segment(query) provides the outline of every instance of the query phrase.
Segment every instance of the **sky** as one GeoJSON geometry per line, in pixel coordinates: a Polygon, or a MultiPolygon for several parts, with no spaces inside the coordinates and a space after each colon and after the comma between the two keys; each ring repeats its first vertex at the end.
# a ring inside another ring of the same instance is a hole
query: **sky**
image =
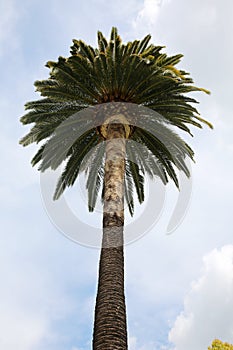
{"type": "MultiPolygon", "coordinates": [[[[192,194],[190,203],[184,219],[171,234],[167,235],[167,226],[177,200],[178,194],[172,185],[166,186],[166,199],[161,214],[156,223],[144,236],[126,246],[126,299],[130,350],[205,350],[216,337],[225,342],[233,343],[233,238],[232,222],[233,174],[232,70],[233,52],[232,43],[233,21],[233,3],[228,0],[131,0],[123,1],[89,0],[83,1],[37,0],[0,0],[0,50],[1,72],[0,87],[1,127],[0,131],[1,149],[1,178],[0,185],[1,201],[0,306],[0,347],[5,350],[86,350],[91,348],[99,250],[75,243],[63,235],[55,226],[45,208],[41,194],[41,181],[39,172],[30,166],[30,161],[38,146],[33,145],[24,149],[17,141],[30,129],[21,125],[19,119],[24,113],[24,103],[39,97],[34,91],[33,81],[48,78],[48,69],[43,66],[49,60],[55,60],[60,56],[68,56],[73,38],[82,39],[92,45],[96,46],[96,33],[99,29],[108,37],[112,26],[117,26],[123,41],[133,40],[150,33],[154,44],[165,46],[168,54],[183,53],[184,57],[179,67],[190,72],[196,84],[212,91],[211,96],[195,92],[195,97],[200,101],[199,110],[203,117],[213,122],[214,130],[207,128],[193,130],[195,137],[188,140],[195,151],[196,164],[192,165],[192,194]]],[[[143,211],[156,200],[156,192],[142,209],[138,208],[137,219],[143,216],[143,211]]],[[[78,208],[83,206],[83,202],[75,189],[69,193],[77,200],[78,208]]],[[[86,214],[89,223],[95,225],[95,214],[86,214]]],[[[75,200],[69,202],[75,213],[75,200]]],[[[148,196],[153,192],[150,186],[148,196]]]]}

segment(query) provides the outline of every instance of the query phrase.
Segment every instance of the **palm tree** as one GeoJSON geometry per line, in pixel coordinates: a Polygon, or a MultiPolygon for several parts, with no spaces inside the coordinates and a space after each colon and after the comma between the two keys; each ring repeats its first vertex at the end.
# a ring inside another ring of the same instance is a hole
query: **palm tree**
{"type": "Polygon", "coordinates": [[[141,40],[137,40],[123,44],[116,28],[112,28],[110,40],[106,40],[102,33],[98,31],[98,48],[93,48],[80,40],[73,40],[70,58],[59,57],[57,62],[49,61],[46,65],[50,70],[50,78],[35,82],[36,89],[44,98],[26,103],[25,108],[30,111],[20,119],[23,124],[35,123],[30,132],[19,142],[25,146],[34,142],[39,143],[45,140],[32,160],[32,166],[40,163],[39,170],[43,172],[48,168],[55,169],[65,161],[67,161],[56,188],[54,199],[58,199],[66,188],[73,185],[79,174],[85,171],[89,211],[94,210],[99,191],[102,189],[103,213],[103,234],[99,268],[99,277],[95,313],[93,343],[93,350],[127,349],[127,333],[124,288],[124,239],[123,235],[124,221],[124,200],[126,201],[130,214],[134,213],[134,190],[141,204],[144,199],[144,175],[148,174],[152,178],[161,179],[165,185],[170,177],[178,188],[177,170],[181,170],[189,177],[189,171],[185,162],[186,157],[193,159],[194,151],[173,131],[176,127],[192,135],[188,125],[192,125],[201,128],[203,122],[212,127],[206,120],[202,119],[193,104],[198,102],[193,98],[187,97],[186,93],[197,91],[209,92],[204,89],[193,86],[193,82],[188,73],[175,67],[183,56],[179,54],[170,57],[160,51],[164,48],[150,44],[150,34],[141,40]]]}

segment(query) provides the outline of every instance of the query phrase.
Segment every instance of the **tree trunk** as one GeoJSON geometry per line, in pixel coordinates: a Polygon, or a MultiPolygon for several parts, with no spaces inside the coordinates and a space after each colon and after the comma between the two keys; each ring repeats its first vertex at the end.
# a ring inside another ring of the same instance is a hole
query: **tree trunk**
{"type": "Polygon", "coordinates": [[[93,340],[93,350],[127,350],[127,335],[126,312],[124,290],[124,263],[123,240],[124,214],[124,183],[125,161],[125,128],[123,124],[117,124],[109,123],[107,129],[105,166],[104,189],[103,235],[99,269],[99,277],[95,313],[94,331],[93,340]]]}

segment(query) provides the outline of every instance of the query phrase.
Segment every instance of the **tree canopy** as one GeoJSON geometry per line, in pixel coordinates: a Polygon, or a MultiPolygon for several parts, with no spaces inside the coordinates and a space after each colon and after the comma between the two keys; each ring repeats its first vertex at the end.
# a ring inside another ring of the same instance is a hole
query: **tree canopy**
{"type": "Polygon", "coordinates": [[[208,347],[208,350],[233,350],[233,344],[226,343],[226,342],[224,343],[217,339],[215,339],[212,343],[211,347],[208,347]]]}
{"type": "Polygon", "coordinates": [[[80,40],[73,40],[70,58],[59,57],[57,62],[48,61],[46,65],[50,70],[50,75],[48,79],[35,82],[36,90],[42,95],[42,99],[26,103],[25,108],[29,112],[20,119],[23,124],[35,123],[29,133],[20,140],[21,144],[26,146],[34,142],[38,143],[45,141],[32,160],[32,166],[40,163],[39,170],[44,171],[49,168],[54,170],[66,160],[66,165],[60,178],[53,199],[58,199],[67,186],[72,186],[80,173],[84,170],[87,175],[87,187],[90,212],[94,210],[98,193],[102,187],[105,144],[105,124],[113,112],[111,108],[115,106],[118,114],[124,115],[129,125],[127,135],[128,139],[126,153],[125,196],[129,211],[133,216],[134,207],[132,191],[136,191],[137,196],[140,203],[144,201],[144,174],[148,173],[151,178],[158,177],[165,185],[170,178],[179,187],[176,171],[182,171],[189,177],[189,171],[185,162],[186,157],[193,159],[194,153],[188,144],[181,139],[171,128],[175,127],[181,129],[191,135],[190,125],[201,128],[203,123],[213,127],[209,122],[200,117],[198,110],[193,106],[198,102],[192,97],[187,97],[186,93],[198,91],[209,93],[207,90],[194,86],[193,81],[187,72],[176,67],[182,58],[181,54],[170,56],[162,52],[163,47],[149,44],[151,36],[123,44],[116,28],[112,28],[109,42],[102,33],[98,31],[98,47],[94,48],[80,40]]]}

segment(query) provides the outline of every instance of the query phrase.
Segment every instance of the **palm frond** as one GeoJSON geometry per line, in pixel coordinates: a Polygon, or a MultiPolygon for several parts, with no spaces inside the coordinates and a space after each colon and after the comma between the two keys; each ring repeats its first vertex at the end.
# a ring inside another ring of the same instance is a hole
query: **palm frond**
{"type": "Polygon", "coordinates": [[[153,154],[163,166],[167,173],[170,178],[174,181],[175,185],[179,188],[178,178],[174,169],[172,163],[176,163],[175,162],[171,154],[164,144],[158,139],[155,136],[144,130],[137,128],[136,132],[139,137],[138,138],[138,142],[140,139],[140,142],[146,146],[153,154]]]}
{"type": "Polygon", "coordinates": [[[78,159],[83,159],[85,155],[85,152],[87,152],[98,143],[98,137],[96,134],[95,130],[91,129],[82,134],[78,139],[74,138],[68,139],[64,139],[60,138],[60,135],[52,137],[47,143],[43,156],[43,158],[39,170],[43,172],[44,171],[49,168],[56,170],[69,155],[74,153],[79,153],[78,159]]]}
{"type": "Polygon", "coordinates": [[[125,199],[128,206],[128,209],[131,216],[133,216],[134,212],[134,200],[133,196],[134,190],[134,186],[132,177],[128,162],[126,162],[125,167],[124,187],[125,199]]]}
{"type": "Polygon", "coordinates": [[[144,200],[144,179],[140,172],[140,170],[138,164],[132,161],[131,159],[133,159],[133,156],[130,149],[128,149],[128,155],[127,153],[128,158],[126,159],[126,163],[127,163],[133,180],[137,195],[139,203],[141,204],[144,200]]]}
{"type": "Polygon", "coordinates": [[[101,187],[103,181],[104,173],[104,166],[103,168],[105,149],[105,143],[101,142],[97,147],[94,152],[95,152],[93,157],[92,158],[92,163],[90,167],[89,167],[87,179],[86,186],[88,193],[88,207],[90,212],[93,212],[95,207],[99,191],[101,187]]]}
{"type": "Polygon", "coordinates": [[[108,44],[107,40],[106,39],[103,35],[102,32],[98,31],[97,33],[98,39],[99,52],[102,53],[100,52],[104,53],[108,44]]]}
{"type": "Polygon", "coordinates": [[[158,160],[146,146],[141,143],[141,140],[137,140],[137,143],[132,140],[127,142],[127,147],[132,147],[132,153],[136,154],[141,167],[143,168],[143,173],[147,173],[151,179],[155,179],[153,177],[160,178],[164,185],[166,185],[168,181],[168,179],[165,170],[164,172],[164,167],[160,164],[158,160]]]}
{"type": "MultiPolygon", "coordinates": [[[[97,144],[97,140],[92,138],[90,138],[89,142],[85,141],[81,142],[81,140],[75,144],[72,150],[72,154],[68,160],[64,170],[61,175],[58,181],[54,195],[54,200],[58,199],[64,191],[66,187],[72,186],[77,178],[80,171],[80,167],[83,160],[87,153],[97,144]]],[[[40,168],[41,171],[44,171],[43,164],[40,168]]],[[[47,167],[47,163],[45,166],[47,167]]]]}

